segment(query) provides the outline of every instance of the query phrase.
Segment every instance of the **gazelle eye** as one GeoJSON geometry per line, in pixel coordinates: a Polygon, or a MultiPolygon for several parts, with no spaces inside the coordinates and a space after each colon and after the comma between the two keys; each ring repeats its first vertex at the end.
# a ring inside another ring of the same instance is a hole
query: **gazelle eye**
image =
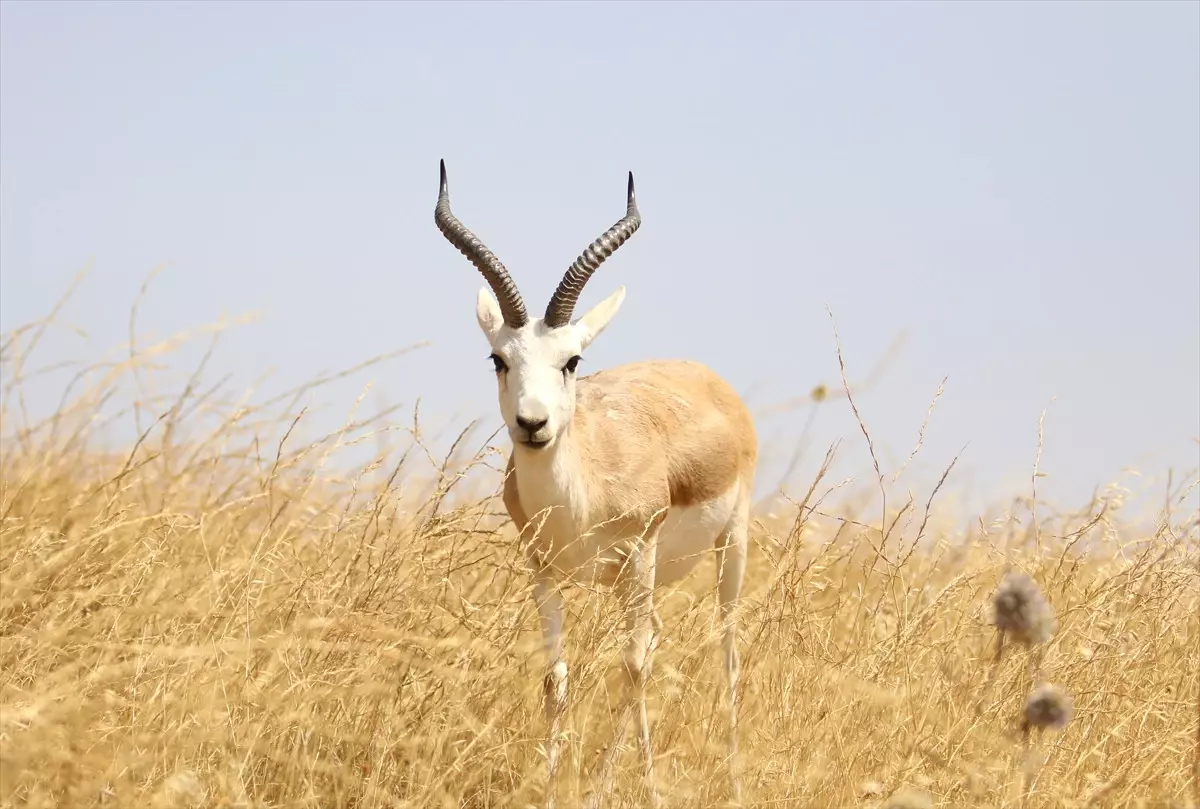
{"type": "Polygon", "coordinates": [[[580,356],[576,355],[571,357],[564,366],[563,369],[564,373],[574,374],[577,370],[578,364],[581,360],[580,356]]]}
{"type": "Polygon", "coordinates": [[[496,373],[501,373],[507,370],[507,366],[503,359],[496,354],[492,353],[489,358],[493,362],[496,373]]]}

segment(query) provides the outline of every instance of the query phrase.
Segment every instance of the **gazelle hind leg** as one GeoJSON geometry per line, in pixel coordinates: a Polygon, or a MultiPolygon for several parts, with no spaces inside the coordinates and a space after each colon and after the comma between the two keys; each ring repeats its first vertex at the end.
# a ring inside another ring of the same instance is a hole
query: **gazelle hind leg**
{"type": "Polygon", "coordinates": [[[747,558],[749,521],[749,494],[744,490],[733,515],[717,544],[718,601],[722,628],[722,651],[727,690],[728,729],[727,748],[731,792],[734,802],[741,803],[741,780],[736,760],[738,748],[737,734],[738,730],[738,682],[740,674],[740,659],[737,646],[737,608],[739,603],[747,558]]]}

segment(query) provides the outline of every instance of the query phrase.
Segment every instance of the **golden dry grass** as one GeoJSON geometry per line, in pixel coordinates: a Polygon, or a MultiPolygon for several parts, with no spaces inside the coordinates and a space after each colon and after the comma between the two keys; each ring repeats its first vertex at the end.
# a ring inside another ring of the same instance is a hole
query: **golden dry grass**
{"type": "MultiPolygon", "coordinates": [[[[136,400],[142,439],[117,453],[100,452],[95,415],[152,351],[103,370],[45,422],[19,422],[19,390],[33,329],[6,337],[5,438],[0,506],[0,801],[4,806],[523,807],[540,803],[543,787],[540,642],[511,530],[494,495],[458,491],[466,468],[501,465],[494,450],[456,455],[439,477],[416,472],[419,444],[404,457],[392,450],[354,475],[340,474],[330,458],[346,445],[367,440],[377,424],[368,420],[326,437],[306,438],[296,398],[248,408],[191,378],[175,392],[136,400]]],[[[878,807],[903,788],[923,789],[936,807],[1196,807],[1200,681],[1200,597],[1196,514],[1177,515],[1146,535],[1128,536],[1101,501],[1036,524],[1012,519],[981,520],[967,530],[924,514],[924,502],[888,512],[889,535],[881,542],[878,501],[861,510],[822,480],[802,508],[779,506],[755,525],[742,618],[741,756],[748,807],[878,807]],[[1044,589],[1058,618],[1057,633],[1032,656],[1009,645],[997,666],[987,603],[1007,568],[1025,569],[1044,589]],[[1076,711],[1068,728],[1022,743],[1020,715],[1038,662],[1041,676],[1072,693],[1076,711]]],[[[667,637],[655,655],[650,697],[658,780],[670,807],[718,807],[726,798],[719,655],[715,641],[712,564],[683,588],[658,599],[667,637]]],[[[577,805],[611,724],[620,643],[612,600],[578,590],[569,598],[570,742],[561,777],[560,803],[577,805]]],[[[636,754],[626,753],[611,806],[642,806],[636,754]]]]}

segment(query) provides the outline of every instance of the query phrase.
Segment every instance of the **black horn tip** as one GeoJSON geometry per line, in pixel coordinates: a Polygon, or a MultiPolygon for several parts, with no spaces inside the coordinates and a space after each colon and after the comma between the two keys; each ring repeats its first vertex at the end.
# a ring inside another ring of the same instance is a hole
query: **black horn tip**
{"type": "Polygon", "coordinates": [[[439,161],[440,165],[440,177],[439,188],[440,194],[448,194],[448,185],[446,168],[444,158],[439,161]]]}
{"type": "Polygon", "coordinates": [[[628,175],[628,185],[627,196],[630,201],[634,200],[635,196],[635,190],[633,172],[629,170],[628,175]]]}

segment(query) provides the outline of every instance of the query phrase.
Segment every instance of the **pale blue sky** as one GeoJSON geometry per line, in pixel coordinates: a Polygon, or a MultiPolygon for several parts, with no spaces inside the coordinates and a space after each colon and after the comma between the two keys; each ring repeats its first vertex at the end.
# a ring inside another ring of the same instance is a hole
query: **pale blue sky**
{"type": "MultiPolygon", "coordinates": [[[[57,331],[45,356],[94,357],[125,339],[129,307],[148,272],[165,264],[143,308],[142,324],[160,335],[240,312],[262,310],[264,318],[229,335],[211,376],[232,369],[245,382],[275,367],[275,389],[425,339],[430,348],[326,392],[332,421],[348,411],[365,378],[375,378],[386,396],[462,422],[481,414],[498,426],[492,373],[472,309],[481,278],[433,226],[438,158],[447,159],[455,211],[507,264],[536,312],[572,259],[623,212],[625,171],[635,171],[644,227],[591,280],[581,309],[625,283],[630,293],[617,319],[584,360],[588,370],[648,356],[686,356],[709,363],[761,407],[838,380],[827,304],[836,315],[852,379],[863,376],[901,332],[904,350],[858,402],[891,470],[908,454],[938,381],[950,376],[913,482],[927,481],[968,441],[970,445],[951,483],[985,500],[1026,491],[1040,411],[1048,405],[1043,493],[1074,503],[1130,465],[1148,474],[1196,468],[1200,430],[1200,5],[1194,2],[924,3],[173,3],[5,2],[0,7],[0,314],[5,330],[44,313],[90,259],[91,276],[63,318],[88,330],[90,343],[57,331]]],[[[831,439],[845,437],[843,475],[869,470],[862,440],[842,400],[819,412],[808,471],[831,439]]],[[[805,420],[802,413],[760,419],[768,485],[805,420]]]]}

